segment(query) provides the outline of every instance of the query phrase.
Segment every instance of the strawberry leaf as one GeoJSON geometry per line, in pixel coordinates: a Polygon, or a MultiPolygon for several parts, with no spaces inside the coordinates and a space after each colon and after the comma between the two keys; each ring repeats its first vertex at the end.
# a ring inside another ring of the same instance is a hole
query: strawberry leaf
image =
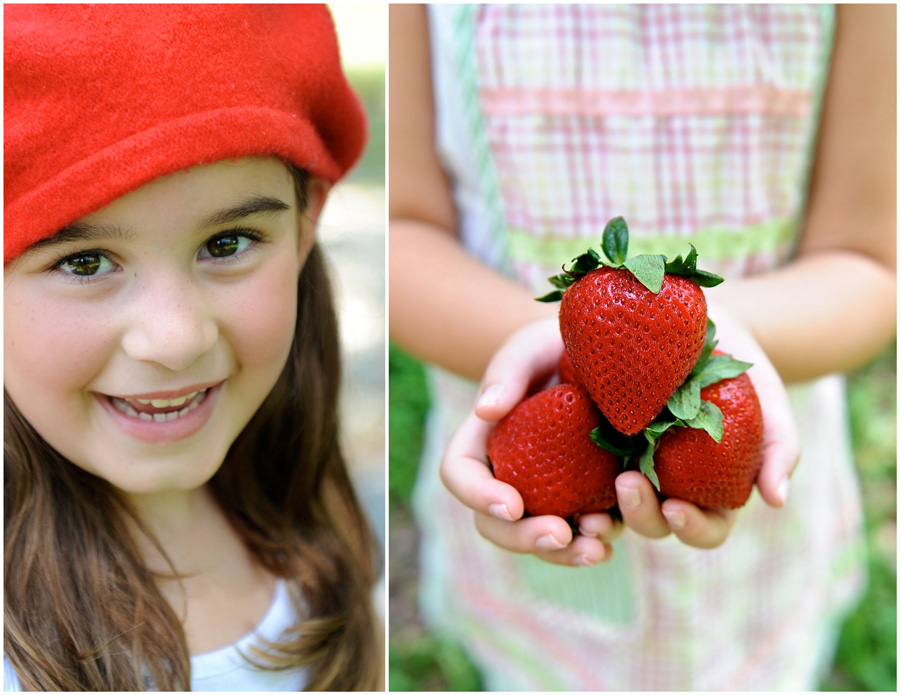
{"type": "Polygon", "coordinates": [[[723,435],[723,416],[721,410],[713,403],[706,401],[702,401],[700,409],[697,415],[693,418],[683,422],[683,425],[692,428],[705,430],[713,439],[716,443],[720,443],[723,435]]]}
{"type": "Polygon", "coordinates": [[[688,276],[695,274],[697,270],[696,266],[697,254],[695,247],[691,244],[690,246],[691,250],[683,260],[679,254],[674,261],[666,261],[665,268],[665,273],[688,276]]]}
{"type": "Polygon", "coordinates": [[[697,416],[701,407],[701,400],[700,396],[701,384],[697,379],[688,378],[676,391],[667,403],[667,407],[673,416],[680,420],[688,421],[697,416]]]}
{"type": "Polygon", "coordinates": [[[602,250],[610,262],[605,262],[599,252],[590,248],[585,252],[572,260],[572,266],[568,269],[563,265],[563,273],[549,278],[550,283],[558,290],[536,299],[542,302],[553,302],[560,301],[564,292],[576,281],[588,273],[600,267],[625,268],[631,272],[637,280],[655,294],[659,293],[667,273],[686,277],[702,287],[713,287],[724,281],[722,277],[696,268],[698,253],[692,244],[686,257],[678,256],[671,262],[663,255],[640,255],[628,259],[629,230],[623,217],[619,216],[610,220],[605,226],[602,238],[602,250]]]}
{"type": "Polygon", "coordinates": [[[701,370],[697,374],[690,377],[689,381],[696,382],[703,388],[722,380],[736,377],[748,370],[753,364],[734,359],[731,355],[723,354],[716,354],[710,356],[701,370]]]}
{"type": "Polygon", "coordinates": [[[677,419],[669,419],[664,415],[662,415],[644,429],[644,435],[649,438],[657,439],[667,430],[673,426],[684,426],[684,423],[677,419]]]}
{"type": "Polygon", "coordinates": [[[658,294],[662,286],[665,273],[665,256],[661,255],[639,255],[626,260],[621,264],[633,274],[638,281],[654,294],[658,294]]]}
{"type": "Polygon", "coordinates": [[[570,274],[564,273],[549,278],[550,283],[555,287],[563,291],[576,282],[577,278],[570,274]]]}
{"type": "Polygon", "coordinates": [[[623,264],[627,258],[628,242],[628,230],[627,225],[623,217],[619,216],[612,219],[608,222],[604,230],[602,241],[602,247],[604,252],[611,262],[617,266],[623,264]]]}
{"type": "Polygon", "coordinates": [[[573,277],[572,282],[579,277],[599,267],[604,264],[602,258],[598,252],[590,247],[587,252],[578,256],[572,260],[573,266],[568,270],[563,269],[571,277],[573,277]]]}
{"type": "Polygon", "coordinates": [[[536,299],[536,301],[547,303],[551,303],[561,301],[564,292],[560,290],[556,290],[536,299]]]}
{"type": "Polygon", "coordinates": [[[639,435],[631,437],[619,432],[601,416],[599,426],[590,432],[590,438],[594,443],[618,456],[627,457],[635,455],[644,447],[645,443],[639,435]]]}
{"type": "Polygon", "coordinates": [[[658,492],[660,489],[659,481],[654,469],[653,455],[655,451],[657,441],[656,437],[652,437],[648,435],[647,438],[648,445],[640,457],[639,462],[640,470],[653,484],[658,492]]]}
{"type": "Polygon", "coordinates": [[[713,287],[723,282],[723,278],[707,271],[701,270],[697,268],[697,252],[694,246],[690,244],[691,250],[683,259],[679,254],[673,261],[667,261],[665,265],[665,273],[683,276],[691,280],[702,287],[713,287]]]}
{"type": "Polygon", "coordinates": [[[700,270],[696,270],[694,274],[688,277],[694,282],[702,287],[708,287],[706,288],[714,287],[724,282],[723,278],[707,271],[700,270]]]}
{"type": "Polygon", "coordinates": [[[716,328],[714,322],[708,318],[707,321],[707,330],[704,345],[689,378],[700,373],[705,366],[710,356],[717,345],[718,341],[714,339],[716,328]]]}

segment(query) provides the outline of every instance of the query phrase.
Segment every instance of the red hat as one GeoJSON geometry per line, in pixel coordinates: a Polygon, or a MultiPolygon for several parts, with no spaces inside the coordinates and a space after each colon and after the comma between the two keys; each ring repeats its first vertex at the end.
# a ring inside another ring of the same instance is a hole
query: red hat
{"type": "Polygon", "coordinates": [[[342,72],[334,26],[326,6],[303,5],[162,4],[124,5],[5,5],[4,10],[4,173],[5,195],[4,264],[17,256],[33,243],[156,178],[199,164],[253,155],[275,155],[327,181],[337,181],[359,158],[367,137],[364,111],[342,72]]]}

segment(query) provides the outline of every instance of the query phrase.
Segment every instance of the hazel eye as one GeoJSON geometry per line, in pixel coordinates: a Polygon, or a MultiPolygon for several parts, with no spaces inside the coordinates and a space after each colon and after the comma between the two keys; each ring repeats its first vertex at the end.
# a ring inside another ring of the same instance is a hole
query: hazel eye
{"type": "Polygon", "coordinates": [[[201,251],[201,258],[225,258],[237,255],[246,250],[255,240],[246,234],[228,233],[214,237],[206,242],[201,251]]]}
{"type": "Polygon", "coordinates": [[[67,274],[79,277],[92,277],[104,274],[114,270],[115,266],[109,258],[99,251],[91,251],[77,253],[62,259],[56,266],[57,269],[67,274]]]}

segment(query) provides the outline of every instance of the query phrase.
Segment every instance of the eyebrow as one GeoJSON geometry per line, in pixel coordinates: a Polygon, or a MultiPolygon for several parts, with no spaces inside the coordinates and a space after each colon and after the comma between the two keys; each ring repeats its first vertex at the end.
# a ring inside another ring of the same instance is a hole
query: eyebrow
{"type": "Polygon", "coordinates": [[[73,222],[60,229],[57,233],[52,236],[39,240],[28,247],[25,253],[42,249],[74,242],[89,242],[103,240],[127,241],[133,237],[133,233],[124,230],[119,226],[111,224],[98,224],[78,222],[73,222]]]}
{"type": "Polygon", "coordinates": [[[214,226],[234,222],[249,216],[263,214],[273,214],[290,209],[290,205],[281,200],[265,196],[256,196],[228,209],[216,212],[206,217],[201,221],[200,226],[205,227],[214,226]]]}
{"type": "MultiPolygon", "coordinates": [[[[39,240],[28,247],[26,253],[74,242],[115,241],[127,241],[134,237],[133,233],[113,224],[74,222],[65,226],[52,236],[39,240]]],[[[266,196],[255,196],[237,205],[211,214],[202,219],[199,226],[202,228],[230,223],[253,215],[266,214],[274,214],[290,209],[290,205],[281,200],[266,196]]]]}

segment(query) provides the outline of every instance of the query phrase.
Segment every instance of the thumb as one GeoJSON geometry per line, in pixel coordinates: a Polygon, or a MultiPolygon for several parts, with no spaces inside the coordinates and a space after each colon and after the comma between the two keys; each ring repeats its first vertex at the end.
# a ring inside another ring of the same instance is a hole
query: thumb
{"type": "Polygon", "coordinates": [[[512,410],[525,396],[531,385],[549,377],[555,370],[564,349],[556,316],[529,323],[513,333],[495,354],[485,371],[475,408],[476,416],[489,421],[498,421],[512,410]]]}

